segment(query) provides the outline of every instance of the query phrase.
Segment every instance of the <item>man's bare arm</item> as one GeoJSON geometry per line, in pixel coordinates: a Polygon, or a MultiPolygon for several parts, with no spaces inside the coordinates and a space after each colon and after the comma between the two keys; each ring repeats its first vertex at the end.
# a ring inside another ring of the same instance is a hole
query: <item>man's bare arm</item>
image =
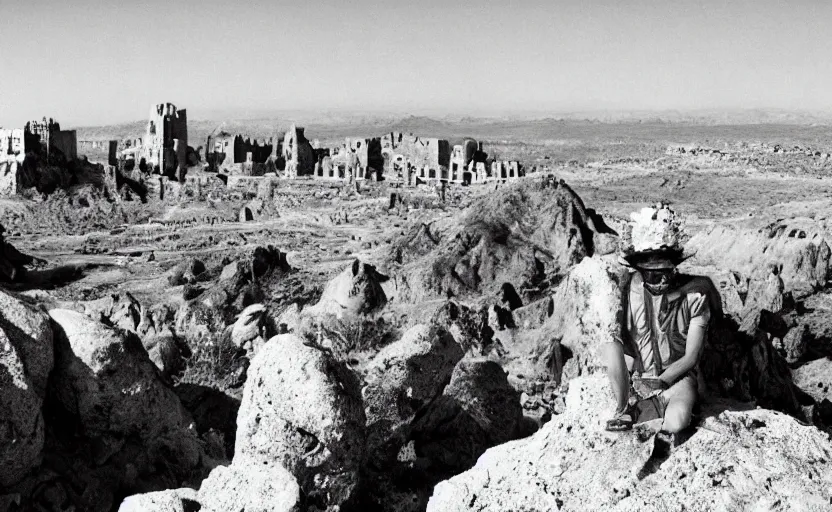
{"type": "Polygon", "coordinates": [[[696,366],[701,355],[707,329],[708,319],[707,315],[692,318],[688,329],[685,352],[684,356],[667,367],[663,373],[658,378],[667,385],[671,385],[686,373],[696,366]]]}

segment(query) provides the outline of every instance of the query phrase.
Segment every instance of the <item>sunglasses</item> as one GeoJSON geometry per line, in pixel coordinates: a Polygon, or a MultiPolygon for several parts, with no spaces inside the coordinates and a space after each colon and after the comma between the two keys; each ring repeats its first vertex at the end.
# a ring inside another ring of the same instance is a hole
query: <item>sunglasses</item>
{"type": "Polygon", "coordinates": [[[640,273],[644,282],[648,284],[655,285],[660,284],[664,281],[669,281],[674,272],[674,269],[639,269],[639,273],[640,273]]]}

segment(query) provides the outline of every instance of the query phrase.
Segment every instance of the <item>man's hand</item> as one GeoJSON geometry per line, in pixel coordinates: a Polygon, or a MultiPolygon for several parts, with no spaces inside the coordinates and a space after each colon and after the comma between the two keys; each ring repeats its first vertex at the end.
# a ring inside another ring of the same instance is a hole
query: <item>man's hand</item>
{"type": "Polygon", "coordinates": [[[655,377],[643,377],[639,378],[633,377],[633,388],[637,396],[642,400],[655,396],[659,394],[668,387],[663,381],[655,377]]]}

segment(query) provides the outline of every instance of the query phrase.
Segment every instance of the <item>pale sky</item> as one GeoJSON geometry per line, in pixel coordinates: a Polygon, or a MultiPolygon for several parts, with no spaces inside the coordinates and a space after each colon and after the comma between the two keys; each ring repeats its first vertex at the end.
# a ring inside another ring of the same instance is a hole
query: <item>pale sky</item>
{"type": "Polygon", "coordinates": [[[481,115],[598,110],[733,109],[749,108],[832,109],[832,0],[567,0],[491,1],[479,0],[413,0],[406,3],[359,0],[268,1],[136,0],[99,2],[62,0],[0,0],[0,126],[20,126],[26,119],[52,116],[67,126],[105,124],[145,119],[151,103],[172,102],[197,119],[210,110],[241,108],[254,109],[366,110],[481,115]]]}

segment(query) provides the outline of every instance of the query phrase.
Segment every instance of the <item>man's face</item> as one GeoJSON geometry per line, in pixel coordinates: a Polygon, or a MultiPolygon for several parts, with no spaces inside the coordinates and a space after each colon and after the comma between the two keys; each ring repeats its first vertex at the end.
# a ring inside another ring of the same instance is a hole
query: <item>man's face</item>
{"type": "Polygon", "coordinates": [[[674,266],[669,268],[655,269],[648,269],[638,268],[640,274],[641,274],[644,285],[652,294],[657,295],[664,294],[671,288],[675,274],[675,270],[674,266]]]}

